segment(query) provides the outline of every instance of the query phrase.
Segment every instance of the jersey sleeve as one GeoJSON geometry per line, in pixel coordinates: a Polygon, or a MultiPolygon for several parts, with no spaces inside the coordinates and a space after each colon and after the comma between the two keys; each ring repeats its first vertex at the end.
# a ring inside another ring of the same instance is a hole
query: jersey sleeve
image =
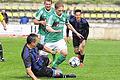
{"type": "Polygon", "coordinates": [[[42,17],[43,11],[44,10],[38,10],[37,13],[36,11],[34,15],[35,19],[40,20],[41,15],[42,17]]]}
{"type": "Polygon", "coordinates": [[[82,17],[82,21],[84,24],[85,28],[89,29],[89,24],[87,20],[83,18],[82,17]]]}
{"type": "Polygon", "coordinates": [[[32,63],[31,60],[31,56],[28,49],[25,48],[23,51],[23,56],[22,57],[25,67],[25,68],[29,68],[30,67],[32,63]]]}
{"type": "Polygon", "coordinates": [[[30,54],[24,61],[25,67],[28,68],[31,66],[31,59],[30,54]]]}
{"type": "Polygon", "coordinates": [[[88,38],[89,32],[89,23],[87,22],[85,26],[86,26],[86,35],[88,38]]]}

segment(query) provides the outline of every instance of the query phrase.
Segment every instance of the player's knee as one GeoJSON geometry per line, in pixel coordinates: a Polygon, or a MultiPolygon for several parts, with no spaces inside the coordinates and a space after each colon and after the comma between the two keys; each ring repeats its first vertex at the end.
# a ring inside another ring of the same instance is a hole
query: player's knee
{"type": "Polygon", "coordinates": [[[60,52],[63,56],[67,56],[67,54],[68,54],[66,50],[61,50],[60,52]]]}
{"type": "Polygon", "coordinates": [[[63,53],[62,55],[66,57],[67,55],[67,53],[63,53]]]}

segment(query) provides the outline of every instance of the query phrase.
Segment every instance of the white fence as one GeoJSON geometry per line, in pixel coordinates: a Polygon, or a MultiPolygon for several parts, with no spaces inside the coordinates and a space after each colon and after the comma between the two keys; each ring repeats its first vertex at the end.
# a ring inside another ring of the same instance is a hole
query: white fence
{"type": "MultiPolygon", "coordinates": [[[[20,36],[24,35],[27,35],[31,33],[37,33],[38,31],[38,26],[34,25],[36,26],[28,25],[7,25],[7,30],[6,31],[2,28],[4,27],[0,27],[0,35],[17,35],[15,36],[22,35],[20,36]]],[[[0,26],[2,26],[1,24],[0,26]]]]}

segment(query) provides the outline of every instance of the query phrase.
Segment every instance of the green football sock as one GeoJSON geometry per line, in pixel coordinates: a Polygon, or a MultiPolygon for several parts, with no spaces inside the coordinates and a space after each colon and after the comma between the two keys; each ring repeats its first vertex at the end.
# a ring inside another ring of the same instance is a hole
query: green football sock
{"type": "Polygon", "coordinates": [[[52,54],[53,59],[53,63],[54,62],[56,58],[56,49],[55,48],[51,49],[55,52],[55,54],[52,54]]]}
{"type": "Polygon", "coordinates": [[[52,54],[53,60],[54,63],[56,56],[56,54],[52,54]]]}
{"type": "Polygon", "coordinates": [[[51,67],[55,68],[60,64],[67,58],[61,54],[60,54],[57,59],[53,62],[53,66],[51,67]]]}

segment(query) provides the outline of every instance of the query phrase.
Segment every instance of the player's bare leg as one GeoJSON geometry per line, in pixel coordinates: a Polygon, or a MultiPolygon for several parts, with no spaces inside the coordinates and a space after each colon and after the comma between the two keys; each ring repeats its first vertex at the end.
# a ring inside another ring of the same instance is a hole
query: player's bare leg
{"type": "Polygon", "coordinates": [[[80,56],[79,54],[80,58],[80,67],[83,67],[84,65],[84,54],[85,56],[84,52],[85,44],[85,40],[83,40],[79,47],[80,49],[80,56]]]}
{"type": "Polygon", "coordinates": [[[79,59],[80,59],[80,67],[83,67],[84,65],[83,60],[84,62],[84,50],[85,44],[85,40],[84,40],[80,43],[79,47],[75,47],[74,50],[75,54],[77,54],[79,59]]]}
{"type": "MultiPolygon", "coordinates": [[[[81,53],[79,49],[79,47],[78,47],[74,48],[75,55],[76,53],[77,55],[77,56],[81,61],[81,53]]],[[[84,66],[83,62],[82,64],[80,60],[80,67],[83,67],[84,66]]]]}

